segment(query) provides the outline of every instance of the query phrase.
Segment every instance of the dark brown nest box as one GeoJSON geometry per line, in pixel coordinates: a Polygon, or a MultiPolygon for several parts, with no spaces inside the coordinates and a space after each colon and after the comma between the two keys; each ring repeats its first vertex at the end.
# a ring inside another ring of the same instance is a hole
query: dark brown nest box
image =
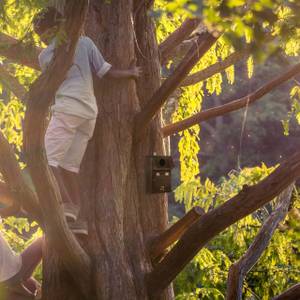
{"type": "Polygon", "coordinates": [[[174,166],[172,156],[162,156],[155,155],[147,157],[147,193],[164,193],[172,191],[171,184],[172,175],[171,177],[171,171],[174,166]]]}

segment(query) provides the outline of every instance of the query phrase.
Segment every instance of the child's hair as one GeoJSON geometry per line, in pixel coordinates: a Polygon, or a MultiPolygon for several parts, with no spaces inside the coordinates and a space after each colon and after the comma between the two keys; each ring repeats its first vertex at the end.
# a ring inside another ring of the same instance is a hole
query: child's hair
{"type": "Polygon", "coordinates": [[[63,17],[61,13],[57,11],[54,7],[49,7],[43,10],[34,17],[33,22],[34,31],[39,35],[43,34],[45,31],[59,25],[62,21],[63,17]]]}

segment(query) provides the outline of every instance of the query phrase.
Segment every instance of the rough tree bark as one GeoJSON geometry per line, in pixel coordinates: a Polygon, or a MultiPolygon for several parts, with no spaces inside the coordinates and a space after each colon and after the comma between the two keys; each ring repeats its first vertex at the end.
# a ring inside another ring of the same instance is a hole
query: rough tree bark
{"type": "MultiPolygon", "coordinates": [[[[132,144],[134,117],[140,110],[149,95],[159,88],[160,81],[159,57],[155,37],[154,27],[145,7],[140,7],[135,19],[135,29],[132,21],[134,8],[132,1],[125,0],[108,2],[91,1],[86,32],[97,44],[108,61],[118,68],[127,68],[136,57],[144,70],[144,76],[137,85],[132,80],[109,81],[104,79],[95,85],[100,114],[93,139],[90,144],[82,168],[82,186],[84,199],[83,204],[89,224],[89,238],[83,242],[92,262],[91,292],[86,299],[148,299],[143,275],[151,270],[151,261],[146,248],[147,240],[165,230],[167,226],[167,200],[164,195],[154,196],[145,194],[145,158],[154,152],[163,153],[162,139],[159,132],[161,126],[159,117],[155,118],[147,130],[141,142],[137,145],[132,144]],[[134,51],[138,44],[139,50],[134,51]]],[[[50,256],[45,273],[45,284],[47,288],[47,299],[53,299],[59,295],[59,299],[81,300],[82,296],[77,293],[71,278],[66,272],[57,272],[59,261],[55,255],[50,256]]],[[[163,299],[172,299],[172,293],[168,289],[159,297],[163,299]]]]}

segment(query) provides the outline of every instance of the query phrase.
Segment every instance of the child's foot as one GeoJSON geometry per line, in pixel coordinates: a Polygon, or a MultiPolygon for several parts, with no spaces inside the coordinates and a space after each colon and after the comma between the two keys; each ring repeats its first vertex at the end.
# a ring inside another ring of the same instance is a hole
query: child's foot
{"type": "Polygon", "coordinates": [[[69,229],[75,234],[80,235],[88,235],[88,226],[86,221],[77,220],[77,221],[72,222],[68,222],[69,229]]]}
{"type": "Polygon", "coordinates": [[[78,216],[79,211],[79,207],[78,206],[73,204],[74,203],[63,203],[63,207],[65,218],[66,216],[67,221],[76,221],[78,216]]]}

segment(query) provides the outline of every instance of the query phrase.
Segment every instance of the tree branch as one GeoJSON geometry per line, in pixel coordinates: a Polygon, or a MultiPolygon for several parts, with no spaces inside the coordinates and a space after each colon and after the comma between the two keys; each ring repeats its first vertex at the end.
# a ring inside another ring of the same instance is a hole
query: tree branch
{"type": "Polygon", "coordinates": [[[300,152],[297,153],[284,162],[274,171],[267,177],[257,184],[249,187],[245,186],[241,192],[234,197],[215,209],[211,210],[194,223],[166,256],[154,269],[146,278],[147,282],[147,287],[150,295],[154,297],[160,294],[181,271],[196,254],[215,236],[234,223],[255,211],[273,199],[295,181],[300,175],[300,152]]]}
{"type": "Polygon", "coordinates": [[[161,86],[154,94],[142,110],[136,117],[135,124],[135,137],[136,141],[141,137],[144,131],[148,124],[154,116],[157,113],[168,98],[176,89],[180,83],[191,70],[198,61],[211,47],[217,39],[212,34],[205,32],[200,35],[195,43],[185,56],[182,61],[171,76],[165,80],[161,86]]]}
{"type": "Polygon", "coordinates": [[[300,283],[299,283],[297,284],[296,284],[280,295],[272,299],[275,300],[285,300],[300,299],[300,283]]]}
{"type": "Polygon", "coordinates": [[[0,33],[0,55],[5,57],[19,64],[24,65],[30,67],[34,69],[40,70],[38,59],[38,55],[43,50],[40,48],[31,46],[19,41],[12,37],[3,33],[0,33]]]}
{"type": "Polygon", "coordinates": [[[0,80],[6,88],[7,88],[19,99],[23,102],[25,101],[25,96],[27,92],[24,86],[20,84],[18,80],[8,72],[4,66],[0,64],[0,80]]]}
{"type": "Polygon", "coordinates": [[[162,42],[159,46],[159,48],[161,64],[165,64],[169,58],[173,50],[178,46],[186,39],[190,36],[190,35],[197,27],[200,23],[202,19],[196,18],[192,18],[194,19],[187,18],[181,25],[180,27],[176,29],[173,33],[168,36],[165,41],[162,42]]]}
{"type": "MultiPolygon", "coordinates": [[[[249,45],[246,45],[242,50],[234,52],[227,57],[225,59],[210,66],[205,69],[190,75],[182,82],[181,86],[187,86],[195,84],[201,81],[203,81],[224,70],[234,64],[243,59],[246,59],[251,53],[251,49],[249,45]]],[[[275,37],[269,34],[266,34],[264,38],[265,43],[267,43],[273,40],[274,38],[275,37]]]]}
{"type": "Polygon", "coordinates": [[[1,183],[1,190],[5,195],[5,199],[12,202],[16,201],[41,224],[41,213],[36,196],[27,184],[23,177],[17,160],[13,151],[8,142],[0,130],[0,171],[3,177],[6,184],[1,183]]]}
{"type": "Polygon", "coordinates": [[[286,72],[278,77],[269,82],[257,90],[246,96],[240,99],[235,100],[223,105],[200,112],[184,120],[165,126],[162,130],[164,138],[165,137],[187,129],[197,124],[206,120],[220,116],[225,114],[242,108],[253,103],[268,93],[300,72],[300,63],[291,68],[286,72]]]}
{"type": "Polygon", "coordinates": [[[188,76],[181,84],[182,87],[196,84],[197,83],[205,80],[211,77],[216,74],[221,72],[237,62],[243,59],[248,57],[250,53],[249,49],[246,49],[241,51],[237,51],[231,54],[223,60],[212,65],[200,71],[188,76]]]}
{"type": "Polygon", "coordinates": [[[78,39],[82,30],[87,10],[88,0],[68,0],[66,10],[66,32],[67,40],[62,42],[60,46],[55,50],[54,57],[46,72],[42,74],[39,78],[32,86],[28,95],[28,101],[24,124],[24,148],[28,167],[39,198],[40,204],[44,213],[45,227],[45,232],[49,241],[58,252],[64,265],[80,288],[88,293],[90,288],[90,259],[69,229],[66,223],[61,206],[61,198],[57,184],[48,166],[44,152],[44,139],[46,123],[46,118],[48,114],[48,110],[57,90],[63,81],[72,64],[78,39]]]}
{"type": "Polygon", "coordinates": [[[152,240],[150,246],[150,254],[153,260],[154,259],[162,255],[166,249],[179,239],[194,222],[198,220],[204,214],[204,210],[199,207],[195,207],[189,211],[184,217],[174,224],[167,230],[159,236],[152,240]]]}
{"type": "Polygon", "coordinates": [[[246,275],[249,271],[257,262],[269,244],[275,231],[279,224],[286,216],[291,199],[291,195],[293,187],[293,183],[285,190],[279,195],[278,203],[277,208],[273,212],[268,218],[264,224],[251,245],[245,254],[235,263],[230,267],[227,283],[227,300],[242,300],[243,282],[246,275]]]}

